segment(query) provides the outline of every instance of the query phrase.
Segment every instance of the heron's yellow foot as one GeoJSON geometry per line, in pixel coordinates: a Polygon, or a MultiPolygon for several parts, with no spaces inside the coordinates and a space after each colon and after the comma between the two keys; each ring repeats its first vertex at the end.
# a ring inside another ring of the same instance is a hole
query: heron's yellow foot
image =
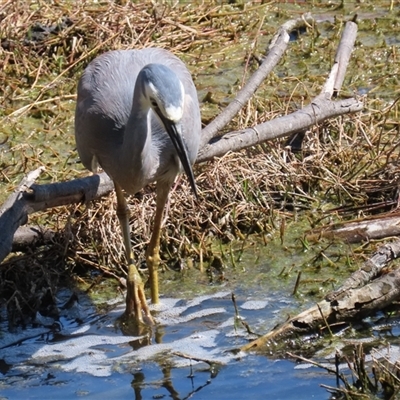
{"type": "Polygon", "coordinates": [[[148,306],[146,301],[146,297],[144,291],[144,285],[141,278],[139,273],[135,265],[132,263],[128,266],[127,285],[126,304],[126,308],[124,316],[127,320],[133,318],[140,324],[145,323],[149,325],[153,325],[154,321],[152,317],[148,306]]]}

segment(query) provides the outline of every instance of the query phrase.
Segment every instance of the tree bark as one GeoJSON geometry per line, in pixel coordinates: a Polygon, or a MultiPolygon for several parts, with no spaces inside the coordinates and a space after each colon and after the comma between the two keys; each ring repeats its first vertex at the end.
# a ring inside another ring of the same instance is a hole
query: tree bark
{"type": "Polygon", "coordinates": [[[29,206],[23,196],[24,192],[32,186],[34,181],[37,179],[44,168],[41,167],[36,170],[31,172],[24,178],[16,189],[8,198],[0,209],[0,233],[2,231],[0,243],[0,262],[6,257],[11,250],[12,246],[14,233],[22,225],[26,224],[29,211],[29,206]]]}
{"type": "Polygon", "coordinates": [[[43,169],[42,167],[37,170],[31,172],[22,181],[15,191],[6,201],[0,209],[0,230],[1,234],[0,247],[0,263],[9,254],[12,249],[14,236],[18,228],[22,225],[26,224],[29,214],[50,208],[59,206],[88,201],[105,195],[111,192],[114,186],[112,180],[104,173],[74,180],[60,183],[41,185],[37,185],[33,183],[43,169]]]}
{"type": "Polygon", "coordinates": [[[29,247],[39,246],[43,244],[48,243],[55,237],[56,233],[55,231],[49,229],[45,229],[40,226],[20,226],[17,230],[14,235],[12,246],[12,251],[25,251],[29,247]]]}

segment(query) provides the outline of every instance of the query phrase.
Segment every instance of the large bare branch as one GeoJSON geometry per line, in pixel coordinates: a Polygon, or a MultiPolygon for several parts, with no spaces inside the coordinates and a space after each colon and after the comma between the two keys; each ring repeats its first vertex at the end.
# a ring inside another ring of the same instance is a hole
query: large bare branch
{"type": "Polygon", "coordinates": [[[89,201],[103,196],[111,192],[114,188],[113,182],[104,171],[102,173],[65,182],[41,185],[32,184],[31,191],[24,193],[24,198],[30,205],[30,213],[44,210],[50,208],[70,204],[89,201]]]}
{"type": "Polygon", "coordinates": [[[361,111],[363,107],[362,103],[354,99],[349,99],[333,102],[319,96],[309,105],[302,109],[290,114],[241,131],[232,132],[225,135],[215,142],[208,144],[201,149],[196,162],[201,162],[209,160],[215,157],[221,156],[229,151],[236,151],[270,140],[285,137],[309,128],[331,118],[350,113],[361,111]]]}
{"type": "Polygon", "coordinates": [[[342,222],[314,229],[307,233],[306,238],[310,241],[314,241],[324,237],[331,239],[336,238],[348,243],[358,243],[363,241],[376,240],[388,237],[400,235],[400,212],[394,212],[382,215],[377,215],[355,220],[342,222]]]}
{"type": "MultiPolygon", "coordinates": [[[[353,98],[334,102],[330,101],[333,95],[337,95],[341,88],[356,38],[357,32],[357,24],[349,20],[346,24],[336,53],[334,63],[324,86],[320,94],[307,106],[302,109],[290,114],[241,131],[232,132],[223,136],[217,140],[213,142],[205,144],[200,150],[197,161],[200,162],[209,160],[215,157],[220,156],[230,151],[237,151],[266,141],[288,136],[306,129],[312,126],[320,123],[327,119],[346,114],[361,111],[363,107],[362,103],[353,98]]],[[[278,47],[283,53],[282,47],[283,39],[279,41],[279,34],[275,41],[280,43],[278,47]]],[[[226,112],[226,110],[209,125],[211,125],[226,112]]],[[[286,31],[282,29],[281,37],[285,37],[286,31]]],[[[242,92],[246,90],[246,86],[242,92]]]]}

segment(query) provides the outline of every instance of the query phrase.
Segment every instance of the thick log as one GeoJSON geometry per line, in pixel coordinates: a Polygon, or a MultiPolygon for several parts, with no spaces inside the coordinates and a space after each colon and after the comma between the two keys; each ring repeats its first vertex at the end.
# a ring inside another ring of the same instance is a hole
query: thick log
{"type": "Polygon", "coordinates": [[[381,246],[374,256],[364,263],[363,266],[356,271],[352,273],[350,277],[346,279],[342,286],[326,296],[326,300],[331,301],[339,299],[350,289],[360,288],[377,277],[382,273],[382,269],[385,268],[389,261],[396,259],[400,253],[400,240],[395,242],[381,246]]]}
{"type": "Polygon", "coordinates": [[[71,181],[44,185],[32,185],[29,192],[24,193],[24,198],[30,206],[30,212],[35,212],[59,206],[82,202],[88,202],[94,199],[99,198],[110,193],[115,188],[112,181],[105,172],[99,174],[77,179],[71,181]]]}
{"type": "Polygon", "coordinates": [[[8,254],[12,248],[13,238],[14,234],[19,227],[27,222],[27,217],[29,212],[29,208],[23,196],[23,193],[32,186],[34,182],[45,168],[41,167],[36,170],[31,172],[23,179],[19,185],[4,203],[0,210],[0,233],[2,231],[0,243],[0,263],[8,254]]]}
{"type": "Polygon", "coordinates": [[[44,229],[39,226],[20,226],[14,236],[12,246],[12,251],[25,251],[29,247],[39,246],[46,243],[50,242],[54,238],[56,233],[52,230],[48,229],[44,229]]]}

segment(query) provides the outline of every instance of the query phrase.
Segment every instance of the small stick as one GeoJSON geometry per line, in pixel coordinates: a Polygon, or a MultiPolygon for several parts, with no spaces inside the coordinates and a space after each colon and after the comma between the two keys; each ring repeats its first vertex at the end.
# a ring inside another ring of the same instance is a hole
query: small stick
{"type": "Polygon", "coordinates": [[[317,302],[317,306],[321,316],[329,332],[331,337],[333,337],[333,334],[329,325],[324,314],[323,313],[319,304],[317,302]]]}
{"type": "Polygon", "coordinates": [[[203,362],[208,364],[211,366],[215,364],[222,365],[223,363],[219,361],[213,360],[208,360],[204,358],[198,357],[194,357],[190,355],[180,352],[172,352],[173,355],[183,358],[200,362],[203,362]]]}
{"type": "Polygon", "coordinates": [[[298,288],[300,283],[302,272],[303,271],[299,271],[298,275],[297,276],[296,282],[292,293],[293,296],[296,295],[297,291],[298,288]]]}

